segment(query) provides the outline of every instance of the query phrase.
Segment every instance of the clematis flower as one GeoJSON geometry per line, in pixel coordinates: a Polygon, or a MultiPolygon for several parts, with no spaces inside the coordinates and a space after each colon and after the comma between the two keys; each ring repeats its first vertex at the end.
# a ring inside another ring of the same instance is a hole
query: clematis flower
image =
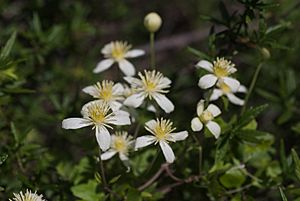
{"type": "Polygon", "coordinates": [[[247,91],[246,87],[242,85],[240,85],[238,89],[235,91],[234,91],[225,83],[221,80],[217,83],[218,89],[214,89],[210,98],[210,101],[212,101],[216,100],[220,97],[224,95],[226,95],[229,101],[234,104],[239,105],[244,105],[244,100],[241,99],[234,95],[234,93],[246,93],[247,91]]]}
{"type": "Polygon", "coordinates": [[[107,128],[113,129],[111,125],[129,125],[130,123],[129,113],[121,110],[113,111],[112,110],[108,103],[102,100],[96,100],[88,103],[83,106],[81,113],[83,116],[83,118],[68,118],[63,120],[62,124],[62,128],[67,129],[78,129],[83,127],[92,126],[95,130],[97,142],[102,150],[105,151],[110,147],[111,139],[110,133],[107,128]]]}
{"type": "Polygon", "coordinates": [[[117,62],[121,71],[127,76],[131,76],[135,75],[135,69],[133,65],[126,59],[129,58],[133,58],[138,57],[142,55],[144,55],[145,51],[138,49],[131,49],[132,46],[126,42],[120,41],[113,41],[108,44],[107,43],[101,51],[101,53],[104,55],[105,59],[99,62],[93,72],[95,73],[99,73],[106,70],[111,67],[113,63],[117,62]]]}
{"type": "Polygon", "coordinates": [[[114,156],[114,155],[118,153],[120,160],[125,161],[129,160],[128,159],[128,154],[129,150],[133,147],[134,141],[133,139],[132,141],[132,136],[128,136],[128,133],[124,131],[122,132],[116,132],[116,134],[114,135],[112,135],[111,142],[111,148],[107,151],[100,155],[102,160],[107,160],[114,156]]]}
{"type": "Polygon", "coordinates": [[[200,78],[198,84],[200,88],[205,89],[209,88],[213,86],[217,83],[218,80],[222,79],[233,91],[237,90],[240,84],[239,81],[233,78],[229,77],[232,74],[237,71],[234,64],[227,60],[223,58],[218,58],[212,63],[206,60],[202,60],[196,64],[196,68],[202,68],[211,73],[206,75],[205,75],[200,78]]]}
{"type": "Polygon", "coordinates": [[[123,84],[117,83],[115,85],[113,81],[105,80],[104,80],[100,83],[101,82],[97,82],[95,85],[85,87],[82,91],[94,97],[102,100],[108,103],[112,109],[113,111],[121,109],[122,103],[118,102],[124,100],[123,96],[124,88],[122,85],[123,84]]]}
{"type": "Polygon", "coordinates": [[[36,192],[32,193],[31,191],[27,189],[25,194],[23,194],[22,190],[19,194],[13,193],[14,197],[14,198],[8,200],[11,201],[45,201],[47,200],[43,199],[43,195],[37,195],[36,192]]]}
{"type": "Polygon", "coordinates": [[[220,126],[214,121],[212,120],[217,116],[221,114],[221,113],[220,109],[215,105],[210,103],[206,109],[204,109],[204,100],[200,100],[197,105],[197,114],[198,116],[193,118],[191,122],[191,127],[193,131],[201,131],[203,127],[204,124],[208,129],[214,136],[216,139],[220,136],[221,130],[220,126]]]}
{"type": "Polygon", "coordinates": [[[188,131],[183,131],[174,133],[175,128],[172,128],[173,124],[170,120],[166,120],[162,118],[155,120],[151,120],[145,123],[145,128],[153,135],[148,135],[139,137],[136,139],[135,148],[136,149],[140,148],[145,147],[154,143],[155,144],[159,143],[161,149],[165,158],[168,163],[173,163],[175,159],[175,157],[174,153],[172,149],[169,145],[169,142],[173,142],[180,141],[186,139],[188,135],[188,131]]]}
{"type": "Polygon", "coordinates": [[[150,100],[154,99],[157,103],[166,113],[170,113],[174,110],[174,106],[173,104],[164,94],[169,92],[165,89],[170,87],[171,81],[171,80],[166,77],[163,76],[163,74],[154,70],[153,71],[149,71],[145,70],[143,75],[142,73],[138,73],[138,75],[140,79],[131,77],[126,77],[124,78],[127,82],[131,84],[132,89],[134,90],[134,94],[125,99],[124,104],[125,105],[130,106],[136,108],[142,105],[143,101],[147,98],[151,99],[150,100]]]}

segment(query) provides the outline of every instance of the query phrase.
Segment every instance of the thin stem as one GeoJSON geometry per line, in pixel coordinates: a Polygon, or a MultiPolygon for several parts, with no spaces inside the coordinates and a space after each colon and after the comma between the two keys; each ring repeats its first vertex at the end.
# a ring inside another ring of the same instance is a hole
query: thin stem
{"type": "Polygon", "coordinates": [[[150,65],[152,66],[149,66],[153,69],[155,69],[155,56],[154,41],[154,36],[155,36],[154,32],[150,32],[150,65]]]}
{"type": "Polygon", "coordinates": [[[262,63],[261,61],[257,67],[252,79],[248,92],[245,99],[245,102],[241,111],[241,115],[242,114],[245,112],[247,105],[248,102],[251,94],[253,90],[257,80],[258,76],[263,65],[263,61],[262,63]]]}
{"type": "Polygon", "coordinates": [[[108,189],[107,182],[105,175],[105,172],[103,162],[101,158],[101,149],[99,149],[99,155],[100,169],[100,173],[102,180],[103,185],[105,190],[106,190],[108,189]]]}
{"type": "Polygon", "coordinates": [[[202,148],[203,147],[199,146],[199,175],[201,175],[202,167],[202,148]]]}

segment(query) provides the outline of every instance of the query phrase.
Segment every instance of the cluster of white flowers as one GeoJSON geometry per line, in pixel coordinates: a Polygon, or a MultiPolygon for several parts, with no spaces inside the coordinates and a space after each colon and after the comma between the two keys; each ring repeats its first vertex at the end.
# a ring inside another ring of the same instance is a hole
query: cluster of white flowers
{"type": "Polygon", "coordinates": [[[163,119],[151,120],[145,123],[145,129],[154,134],[135,138],[129,135],[127,131],[117,131],[111,135],[109,130],[117,129],[113,126],[123,126],[132,124],[131,119],[134,119],[128,111],[127,107],[137,108],[142,107],[148,110],[153,111],[158,110],[152,105],[157,104],[164,112],[169,113],[174,110],[174,105],[166,96],[171,84],[171,80],[164,76],[161,72],[154,70],[147,70],[138,73],[138,78],[133,77],[136,71],[133,65],[125,59],[143,55],[145,51],[136,49],[130,50],[131,46],[126,42],[115,41],[108,44],[102,49],[105,59],[99,62],[94,70],[95,73],[102,72],[111,66],[114,62],[118,63],[121,70],[125,75],[124,79],[129,85],[122,83],[115,83],[110,80],[102,80],[93,85],[85,87],[82,91],[97,99],[85,104],[81,110],[82,118],[67,118],[62,121],[62,127],[65,129],[78,129],[84,127],[91,126],[95,131],[96,139],[100,148],[104,152],[100,155],[102,160],[106,160],[111,158],[118,153],[119,157],[122,161],[128,161],[129,151],[144,147],[153,143],[159,143],[160,146],[167,162],[172,163],[175,158],[174,153],[168,142],[174,142],[185,139],[188,135],[187,131],[174,133],[173,123],[169,120],[163,119]]]}
{"type": "MultiPolygon", "coordinates": [[[[209,101],[213,101],[224,95],[228,98],[228,100],[234,104],[239,105],[244,105],[244,101],[233,94],[239,92],[244,93],[248,92],[247,91],[246,87],[240,84],[238,80],[230,76],[237,71],[234,64],[230,61],[223,58],[218,58],[212,63],[206,60],[202,60],[197,63],[196,66],[197,69],[202,68],[209,72],[209,74],[203,76],[199,79],[198,86],[203,89],[208,89],[214,87],[218,87],[212,89],[212,93],[208,99],[209,101]]],[[[221,128],[219,124],[214,121],[213,122],[214,118],[221,114],[221,110],[217,106],[213,104],[209,104],[205,110],[205,101],[201,99],[198,103],[197,108],[197,117],[194,117],[191,122],[191,127],[193,131],[202,131],[204,124],[217,140],[221,133],[221,128]]]]}

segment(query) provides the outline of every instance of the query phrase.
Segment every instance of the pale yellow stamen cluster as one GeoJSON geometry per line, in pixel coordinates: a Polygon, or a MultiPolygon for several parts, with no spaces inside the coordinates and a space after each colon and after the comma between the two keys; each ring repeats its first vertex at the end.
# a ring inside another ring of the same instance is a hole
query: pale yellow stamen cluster
{"type": "Polygon", "coordinates": [[[128,152],[128,147],[130,138],[127,137],[127,132],[116,132],[116,133],[112,146],[113,150],[114,149],[118,152],[125,154],[128,152]]]}
{"type": "Polygon", "coordinates": [[[139,76],[141,79],[143,84],[144,90],[145,91],[149,94],[146,94],[151,97],[152,93],[156,92],[161,93],[165,93],[169,92],[167,90],[163,90],[159,85],[164,77],[163,74],[154,70],[155,71],[148,71],[144,70],[145,76],[140,73],[139,72],[139,76]]]}
{"type": "Polygon", "coordinates": [[[231,88],[225,83],[224,82],[220,82],[218,85],[221,90],[225,93],[230,93],[231,92],[231,88]]]}
{"type": "Polygon", "coordinates": [[[100,82],[97,82],[96,86],[95,84],[95,87],[97,90],[99,94],[98,96],[101,100],[102,99],[106,101],[109,101],[113,99],[113,90],[114,82],[112,81],[107,80],[103,80],[100,84],[100,82]]]}
{"type": "Polygon", "coordinates": [[[111,54],[112,58],[114,58],[116,60],[120,60],[124,59],[126,53],[131,49],[131,44],[130,46],[127,42],[119,41],[114,41],[116,42],[111,42],[111,54]]]}
{"type": "Polygon", "coordinates": [[[156,124],[153,130],[154,134],[157,138],[159,140],[164,140],[169,136],[171,132],[175,130],[175,128],[172,128],[173,123],[169,120],[166,120],[162,118],[161,120],[157,119],[156,124]]]}
{"type": "Polygon", "coordinates": [[[218,77],[225,77],[233,73],[234,71],[234,69],[233,69],[235,65],[230,61],[223,58],[217,58],[217,60],[213,62],[213,68],[214,74],[218,77]]]}
{"type": "Polygon", "coordinates": [[[87,110],[87,115],[93,122],[97,124],[101,124],[105,123],[105,121],[112,113],[111,114],[111,109],[109,105],[103,102],[103,104],[99,104],[93,103],[87,107],[88,112],[87,110]]]}
{"type": "Polygon", "coordinates": [[[14,193],[15,198],[11,199],[13,200],[9,199],[9,201],[46,201],[44,200],[42,195],[37,195],[36,192],[32,193],[31,192],[31,191],[26,190],[26,192],[24,195],[23,192],[21,192],[18,194],[16,194],[14,193]]]}
{"type": "Polygon", "coordinates": [[[199,117],[201,122],[206,123],[209,121],[210,121],[214,118],[212,113],[206,110],[204,111],[203,112],[200,116],[201,117],[199,117]]]}

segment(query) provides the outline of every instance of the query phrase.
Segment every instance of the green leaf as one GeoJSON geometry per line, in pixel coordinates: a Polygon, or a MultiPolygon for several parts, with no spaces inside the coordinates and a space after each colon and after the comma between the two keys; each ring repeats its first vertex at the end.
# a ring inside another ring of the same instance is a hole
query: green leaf
{"type": "Polygon", "coordinates": [[[245,126],[261,113],[263,111],[268,107],[268,104],[263,105],[259,106],[249,109],[250,110],[248,110],[241,116],[239,121],[238,122],[236,129],[239,129],[245,126]]]}
{"type": "Polygon", "coordinates": [[[108,182],[111,184],[112,184],[118,181],[121,176],[122,175],[119,175],[114,177],[108,182]]]}
{"type": "Polygon", "coordinates": [[[234,167],[227,171],[226,172],[226,173],[219,178],[221,184],[227,188],[237,188],[239,187],[245,182],[246,178],[242,171],[239,169],[235,167],[234,167]]]}
{"type": "Polygon", "coordinates": [[[282,199],[282,201],[288,201],[288,200],[283,191],[281,187],[279,187],[280,194],[282,199]]]}
{"type": "Polygon", "coordinates": [[[129,188],[127,195],[127,199],[125,200],[130,201],[142,201],[142,199],[141,195],[139,191],[133,188],[129,188]]]}
{"type": "Polygon", "coordinates": [[[20,142],[20,140],[19,135],[20,135],[16,128],[14,123],[12,121],[10,125],[13,136],[14,136],[15,144],[19,144],[20,142]]]}
{"type": "Polygon", "coordinates": [[[71,187],[71,191],[73,194],[75,196],[85,201],[99,201],[104,200],[105,196],[104,193],[97,193],[96,191],[98,183],[94,180],[89,180],[87,183],[81,184],[71,187]]]}
{"type": "Polygon", "coordinates": [[[4,47],[2,49],[0,55],[0,60],[3,59],[7,58],[10,53],[15,41],[17,33],[15,32],[13,32],[9,39],[6,43],[4,47]]]}
{"type": "Polygon", "coordinates": [[[1,154],[0,159],[0,166],[7,160],[8,156],[7,154],[1,154]]]}
{"type": "Polygon", "coordinates": [[[211,60],[212,58],[203,52],[198,50],[191,47],[187,47],[187,50],[196,56],[200,58],[198,59],[202,59],[211,60]]]}
{"type": "Polygon", "coordinates": [[[269,133],[261,131],[253,130],[249,129],[241,130],[237,131],[236,135],[241,139],[248,142],[257,144],[268,143],[272,143],[274,141],[274,137],[269,133]]]}
{"type": "Polygon", "coordinates": [[[292,157],[294,162],[295,168],[295,172],[296,176],[300,182],[300,161],[297,153],[293,148],[292,150],[292,157]]]}
{"type": "Polygon", "coordinates": [[[298,134],[300,134],[300,122],[297,123],[297,124],[292,127],[292,130],[298,134]]]}

